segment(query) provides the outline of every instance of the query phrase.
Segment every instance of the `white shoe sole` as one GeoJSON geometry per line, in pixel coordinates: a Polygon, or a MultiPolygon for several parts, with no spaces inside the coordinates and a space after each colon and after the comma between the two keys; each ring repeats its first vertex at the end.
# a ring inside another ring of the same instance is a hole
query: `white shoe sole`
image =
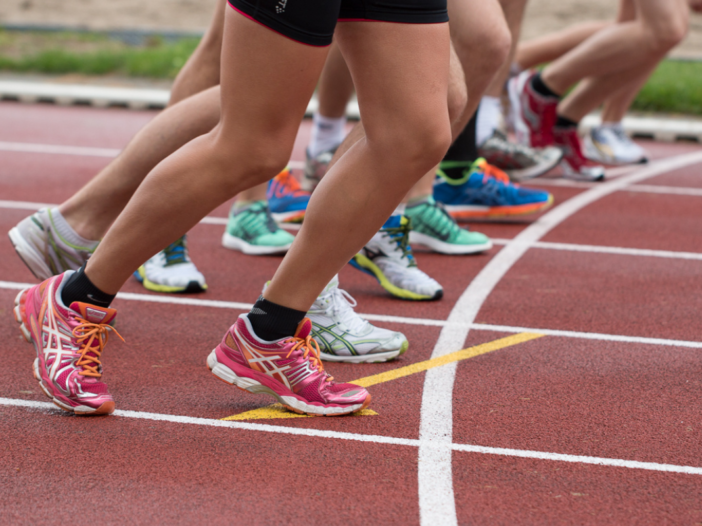
{"type": "Polygon", "coordinates": [[[53,276],[51,269],[46,263],[42,254],[35,249],[31,244],[27,242],[15,226],[8,233],[10,240],[18,255],[35,277],[41,281],[48,279],[53,276]]]}
{"type": "Polygon", "coordinates": [[[419,232],[411,231],[409,235],[409,240],[411,245],[418,244],[424,245],[439,253],[456,255],[463,254],[471,254],[483,252],[491,249],[493,245],[491,241],[483,244],[465,245],[461,245],[448,243],[419,232]]]}
{"type": "Polygon", "coordinates": [[[273,247],[269,246],[258,246],[250,244],[240,238],[231,235],[225,231],[222,238],[222,245],[226,248],[233,250],[236,250],[248,255],[262,255],[283,254],[287,252],[291,245],[291,243],[286,245],[273,247]]]}
{"type": "Polygon", "coordinates": [[[289,396],[282,396],[266,386],[251,378],[239,377],[230,368],[218,362],[216,355],[216,348],[209,355],[207,359],[207,366],[214,376],[227,383],[253,394],[268,394],[274,397],[283,405],[294,412],[318,416],[335,416],[352,413],[362,408],[364,404],[357,404],[347,407],[323,407],[307,404],[297,398],[289,396]]]}

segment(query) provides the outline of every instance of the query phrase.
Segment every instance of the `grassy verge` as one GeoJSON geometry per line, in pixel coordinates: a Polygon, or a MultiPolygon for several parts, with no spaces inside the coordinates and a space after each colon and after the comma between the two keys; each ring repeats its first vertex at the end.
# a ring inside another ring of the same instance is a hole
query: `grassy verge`
{"type": "Polygon", "coordinates": [[[136,77],[161,78],[173,78],[196,47],[199,40],[190,38],[168,43],[158,38],[150,38],[140,45],[129,45],[98,34],[70,33],[25,33],[0,31],[0,71],[58,74],[78,73],[88,75],[99,75],[112,74],[136,77]]]}
{"type": "MultiPolygon", "coordinates": [[[[0,30],[0,71],[58,74],[78,73],[88,75],[104,75],[108,74],[152,78],[173,78],[197,45],[197,39],[185,39],[174,42],[166,42],[158,38],[149,38],[139,45],[129,45],[100,34],[82,33],[68,33],[14,32],[0,30]]],[[[667,60],[660,65],[636,99],[631,109],[642,111],[702,115],[702,62],[690,62],[667,60]]]]}

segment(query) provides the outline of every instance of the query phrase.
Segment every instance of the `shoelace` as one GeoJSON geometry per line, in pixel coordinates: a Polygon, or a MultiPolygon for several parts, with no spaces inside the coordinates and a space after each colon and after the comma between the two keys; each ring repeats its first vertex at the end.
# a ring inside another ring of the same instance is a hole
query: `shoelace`
{"type": "Polygon", "coordinates": [[[237,211],[234,215],[249,214],[249,217],[244,216],[243,228],[255,236],[265,235],[267,233],[275,233],[279,228],[272,216],[269,207],[262,201],[253,204],[242,210],[237,211]]]}
{"type": "Polygon", "coordinates": [[[329,311],[339,314],[342,323],[343,323],[353,331],[360,331],[365,328],[368,322],[359,316],[353,309],[357,304],[356,300],[345,290],[335,287],[328,292],[322,295],[324,300],[328,300],[329,306],[325,312],[326,315],[329,311]]]}
{"type": "Polygon", "coordinates": [[[387,234],[397,245],[396,250],[402,250],[402,258],[407,258],[410,263],[410,266],[416,266],[412,252],[411,246],[409,244],[410,221],[408,217],[408,220],[396,227],[384,227],[381,231],[387,234]]]}
{"type": "Polygon", "coordinates": [[[185,242],[185,238],[181,237],[176,241],[166,247],[163,251],[166,260],[165,267],[188,262],[185,242]]]}
{"type": "Polygon", "coordinates": [[[484,160],[478,162],[478,166],[483,174],[483,183],[486,183],[489,178],[492,178],[506,185],[510,185],[510,180],[508,175],[504,172],[498,168],[493,165],[491,165],[484,160]]]}
{"type": "Polygon", "coordinates": [[[427,203],[431,210],[430,214],[432,214],[432,219],[436,219],[435,225],[437,225],[438,231],[441,234],[451,232],[454,227],[459,228],[455,221],[446,210],[442,203],[434,201],[433,203],[427,203]]]}
{"type": "Polygon", "coordinates": [[[326,381],[330,383],[334,379],[332,376],[325,372],[324,367],[320,358],[320,349],[318,343],[314,340],[310,334],[305,339],[296,337],[290,338],[285,341],[290,341],[295,343],[286,356],[288,359],[295,350],[303,350],[303,358],[310,361],[317,371],[326,375],[326,381]]]}
{"type": "Polygon", "coordinates": [[[290,193],[294,198],[308,194],[303,189],[302,191],[300,184],[292,174],[291,169],[286,169],[274,178],[278,182],[280,189],[275,192],[280,197],[290,193]]]}
{"type": "Polygon", "coordinates": [[[97,378],[101,378],[100,366],[102,365],[100,359],[102,352],[108,340],[109,332],[114,332],[124,343],[124,339],[112,326],[105,324],[97,324],[84,319],[80,317],[75,318],[81,323],[72,330],[72,334],[80,345],[80,358],[75,364],[83,369],[79,374],[83,376],[88,376],[97,378]],[[93,352],[96,356],[88,356],[88,352],[93,352]],[[92,345],[97,340],[98,346],[92,345]]]}

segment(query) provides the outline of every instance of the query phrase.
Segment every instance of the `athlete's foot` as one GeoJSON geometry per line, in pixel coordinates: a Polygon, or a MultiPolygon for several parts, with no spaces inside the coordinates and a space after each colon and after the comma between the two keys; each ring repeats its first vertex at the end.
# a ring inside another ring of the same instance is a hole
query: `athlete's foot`
{"type": "Polygon", "coordinates": [[[320,153],[314,157],[309,154],[309,150],[306,150],[306,158],[305,167],[301,184],[302,189],[312,193],[326,172],[336,151],[336,147],[332,150],[326,151],[320,153]]]}
{"type": "Polygon", "coordinates": [[[582,144],[577,132],[577,128],[573,127],[562,128],[556,127],[554,130],[554,136],[555,144],[564,151],[564,155],[561,165],[564,177],[571,179],[582,181],[602,181],[605,177],[605,170],[603,166],[594,163],[585,157],[582,150],[582,144]]]}
{"type": "Polygon", "coordinates": [[[302,222],[311,195],[309,191],[302,190],[300,184],[294,176],[288,167],[269,182],[267,193],[268,204],[273,217],[277,222],[284,223],[297,223],[302,222]]]}
{"type": "Polygon", "coordinates": [[[61,409],[80,415],[97,415],[113,413],[115,405],[114,401],[102,379],[103,368],[101,359],[110,331],[121,337],[112,326],[116,313],[114,309],[78,302],[74,302],[68,307],[63,304],[61,293],[63,285],[72,272],[68,271],[20,292],[15,299],[14,315],[26,340],[34,344],[37,356],[33,366],[33,373],[43,392],[61,409]]]}
{"type": "Polygon", "coordinates": [[[513,110],[515,131],[518,142],[524,145],[532,147],[545,147],[553,144],[553,127],[556,121],[556,109],[559,101],[557,97],[549,97],[539,94],[532,86],[533,78],[537,75],[536,71],[525,71],[508,81],[509,100],[513,110]]]}
{"type": "Polygon", "coordinates": [[[452,217],[458,219],[510,217],[540,212],[552,205],[553,199],[552,195],[545,191],[522,187],[510,181],[508,176],[500,170],[486,163],[484,159],[479,159],[473,163],[450,161],[442,161],[434,187],[434,198],[443,205],[452,217]],[[449,178],[449,173],[460,176],[460,178],[449,178]]]}
{"type": "Polygon", "coordinates": [[[541,148],[533,148],[509,141],[506,135],[499,130],[495,130],[492,136],[485,140],[478,148],[478,154],[490,164],[504,171],[514,181],[521,181],[540,176],[557,166],[563,156],[563,152],[555,146],[549,146],[541,148]]]}
{"type": "Polygon", "coordinates": [[[236,204],[232,206],[226,228],[222,238],[222,245],[226,248],[243,252],[244,254],[255,255],[285,254],[290,247],[294,239],[293,235],[280,228],[272,216],[269,208],[265,201],[260,200],[238,209],[236,204]]]}
{"type": "Polygon", "coordinates": [[[272,396],[285,407],[294,412],[317,416],[333,416],[349,414],[364,409],[370,404],[371,396],[364,388],[353,384],[337,383],[325,370],[319,356],[319,349],[311,334],[312,324],[306,317],[300,324],[294,336],[270,342],[262,340],[256,336],[246,314],[242,314],[224,336],[221,343],[207,357],[207,366],[215,376],[227,383],[254,394],[267,394],[272,396]]]}
{"type": "Polygon", "coordinates": [[[186,237],[184,236],[151,258],[134,273],[134,277],[148,290],[156,292],[173,293],[197,293],[207,290],[207,285],[204,277],[192,262],[188,254],[186,237]]]}
{"type": "Polygon", "coordinates": [[[401,299],[412,300],[439,300],[443,295],[443,290],[440,284],[418,268],[409,243],[410,221],[405,215],[395,215],[390,217],[380,230],[350,262],[356,268],[376,278],[382,287],[392,295],[401,299]]]}
{"type": "Polygon", "coordinates": [[[406,206],[405,214],[410,220],[411,228],[409,239],[411,244],[421,244],[428,247],[437,252],[445,254],[469,254],[481,252],[488,250],[492,247],[492,243],[488,237],[478,232],[472,232],[458,226],[455,220],[449,215],[441,204],[436,202],[433,197],[429,196],[424,200],[406,206]]]}
{"type": "Polygon", "coordinates": [[[41,281],[69,270],[76,270],[84,264],[97,246],[99,242],[86,240],[79,236],[54,209],[43,208],[21,221],[9,231],[9,237],[17,253],[28,268],[41,281]]]}
{"type": "Polygon", "coordinates": [[[598,163],[619,165],[645,163],[649,160],[646,150],[631,140],[620,123],[593,127],[585,137],[583,144],[583,154],[592,161],[598,163]]]}
{"type": "Polygon", "coordinates": [[[354,310],[356,302],[348,293],[338,287],[338,277],[335,276],[316,300],[308,313],[312,325],[311,334],[320,347],[320,356],[322,360],[337,362],[358,363],[371,363],[384,362],[395,359],[406,351],[409,343],[403,334],[374,326],[359,316],[354,310]]]}

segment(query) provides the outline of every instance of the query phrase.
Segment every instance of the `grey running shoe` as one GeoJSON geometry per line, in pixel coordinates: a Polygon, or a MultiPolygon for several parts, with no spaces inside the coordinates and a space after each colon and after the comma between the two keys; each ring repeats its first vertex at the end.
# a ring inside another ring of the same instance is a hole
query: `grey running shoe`
{"type": "Polygon", "coordinates": [[[57,229],[51,209],[43,208],[21,221],[9,231],[9,237],[18,255],[29,269],[39,280],[43,281],[69,270],[77,270],[86,262],[97,246],[97,241],[91,246],[82,246],[71,243],[61,235],[57,229]]]}
{"type": "Polygon", "coordinates": [[[309,150],[306,150],[306,159],[304,173],[301,182],[300,182],[302,189],[308,192],[313,192],[316,187],[319,183],[321,179],[325,174],[337,148],[333,148],[335,149],[323,152],[314,157],[310,157],[309,150]]]}
{"type": "Polygon", "coordinates": [[[625,132],[621,124],[614,124],[612,125],[604,125],[592,128],[589,133],[585,136],[583,143],[583,150],[586,157],[594,162],[619,165],[628,164],[647,163],[648,157],[646,150],[632,141],[625,132]]]}
{"type": "Polygon", "coordinates": [[[495,130],[492,136],[485,140],[478,148],[479,156],[485,158],[489,164],[497,167],[507,173],[512,181],[520,181],[540,176],[557,166],[563,156],[561,149],[551,146],[540,148],[533,148],[509,141],[506,135],[499,130],[495,130]]]}
{"type": "Polygon", "coordinates": [[[408,349],[408,341],[402,333],[376,327],[359,316],[354,310],[356,302],[348,293],[338,287],[338,277],[335,276],[315,301],[307,315],[312,323],[312,336],[319,343],[321,359],[327,361],[354,363],[372,363],[385,362],[396,358],[408,349]]]}

